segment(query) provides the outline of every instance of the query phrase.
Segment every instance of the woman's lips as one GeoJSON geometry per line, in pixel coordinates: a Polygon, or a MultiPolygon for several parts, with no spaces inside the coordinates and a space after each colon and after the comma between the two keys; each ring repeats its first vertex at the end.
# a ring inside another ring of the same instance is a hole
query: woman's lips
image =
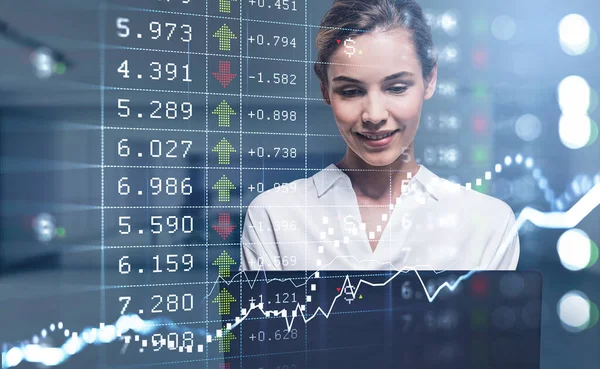
{"type": "MultiPolygon", "coordinates": [[[[399,131],[398,129],[393,131],[390,135],[384,138],[378,140],[376,139],[370,139],[363,135],[357,132],[356,134],[362,142],[371,147],[376,147],[378,148],[383,147],[387,145],[392,141],[394,137],[399,131]]],[[[372,137],[377,136],[381,136],[380,134],[378,135],[369,135],[372,137]]]]}

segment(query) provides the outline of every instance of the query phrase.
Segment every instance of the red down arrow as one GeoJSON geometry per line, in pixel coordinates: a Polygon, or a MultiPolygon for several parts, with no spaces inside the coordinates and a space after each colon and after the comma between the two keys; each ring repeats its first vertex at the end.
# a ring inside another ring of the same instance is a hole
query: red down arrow
{"type": "Polygon", "coordinates": [[[229,61],[219,61],[219,70],[218,72],[214,72],[212,73],[215,78],[219,81],[224,88],[226,88],[231,81],[238,75],[236,74],[231,73],[231,65],[229,61]]]}
{"type": "Polygon", "coordinates": [[[230,213],[219,213],[218,220],[218,225],[214,225],[212,226],[215,231],[225,240],[236,227],[236,225],[232,225],[230,219],[230,213]]]}

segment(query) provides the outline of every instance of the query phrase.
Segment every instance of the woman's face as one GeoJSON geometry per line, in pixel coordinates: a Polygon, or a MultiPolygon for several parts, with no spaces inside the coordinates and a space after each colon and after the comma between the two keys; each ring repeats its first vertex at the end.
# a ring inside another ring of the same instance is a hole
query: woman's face
{"type": "Polygon", "coordinates": [[[438,68],[434,69],[428,81],[423,80],[421,65],[416,53],[411,34],[402,28],[385,32],[367,33],[351,37],[354,43],[340,39],[340,46],[332,56],[328,70],[329,87],[322,90],[325,101],[329,99],[338,128],[351,151],[371,166],[386,166],[396,161],[412,144],[418,128],[423,101],[429,99],[434,93],[438,68]],[[349,56],[352,50],[350,46],[354,47],[354,54],[349,56]]]}

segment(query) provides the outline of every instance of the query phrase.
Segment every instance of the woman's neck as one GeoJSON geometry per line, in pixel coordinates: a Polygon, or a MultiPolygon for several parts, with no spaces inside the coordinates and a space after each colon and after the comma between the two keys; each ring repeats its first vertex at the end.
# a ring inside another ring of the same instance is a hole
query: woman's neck
{"type": "Polygon", "coordinates": [[[402,181],[408,179],[408,173],[411,173],[411,177],[415,176],[420,167],[414,159],[414,149],[412,145],[398,159],[389,165],[383,166],[373,166],[367,163],[353,152],[349,148],[344,157],[336,166],[347,174],[358,197],[367,198],[373,201],[379,201],[388,202],[390,198],[394,199],[400,196],[402,192],[402,181]]]}

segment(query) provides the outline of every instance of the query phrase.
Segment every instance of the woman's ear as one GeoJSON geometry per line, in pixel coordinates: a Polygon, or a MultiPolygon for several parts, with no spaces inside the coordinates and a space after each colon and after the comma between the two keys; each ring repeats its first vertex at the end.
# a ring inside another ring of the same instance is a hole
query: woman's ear
{"type": "Polygon", "coordinates": [[[327,105],[331,105],[331,102],[328,91],[327,90],[323,84],[322,82],[320,85],[320,86],[322,94],[324,100],[327,105]]]}
{"type": "Polygon", "coordinates": [[[428,78],[425,82],[426,83],[424,96],[424,100],[427,100],[431,98],[434,94],[436,88],[437,80],[437,62],[432,69],[432,70],[428,78]]]}

